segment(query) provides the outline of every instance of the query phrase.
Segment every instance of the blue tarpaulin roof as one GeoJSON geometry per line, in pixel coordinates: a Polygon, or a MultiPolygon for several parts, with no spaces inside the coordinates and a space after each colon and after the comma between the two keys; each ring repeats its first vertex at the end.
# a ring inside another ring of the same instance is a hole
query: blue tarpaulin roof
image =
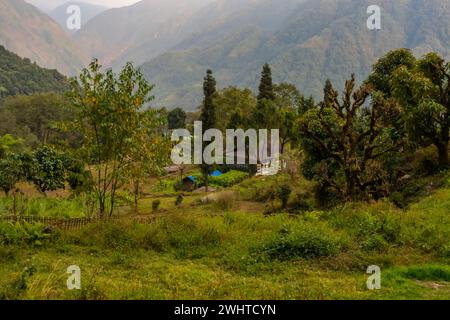
{"type": "Polygon", "coordinates": [[[213,177],[217,177],[222,175],[222,172],[218,170],[214,171],[211,175],[213,177]]]}
{"type": "Polygon", "coordinates": [[[188,179],[195,183],[196,181],[194,176],[189,176],[188,179]]]}

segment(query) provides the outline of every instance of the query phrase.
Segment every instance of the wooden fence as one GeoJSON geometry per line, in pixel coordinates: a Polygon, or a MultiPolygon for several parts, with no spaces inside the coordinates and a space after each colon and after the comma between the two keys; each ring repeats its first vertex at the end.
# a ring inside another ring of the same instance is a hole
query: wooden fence
{"type": "Polygon", "coordinates": [[[0,221],[16,222],[39,223],[49,227],[66,230],[78,230],[85,226],[92,224],[107,223],[111,223],[130,222],[140,224],[152,224],[159,220],[162,217],[154,215],[146,217],[142,216],[129,216],[125,217],[103,218],[104,219],[96,218],[57,218],[49,217],[27,216],[0,216],[0,221]]]}

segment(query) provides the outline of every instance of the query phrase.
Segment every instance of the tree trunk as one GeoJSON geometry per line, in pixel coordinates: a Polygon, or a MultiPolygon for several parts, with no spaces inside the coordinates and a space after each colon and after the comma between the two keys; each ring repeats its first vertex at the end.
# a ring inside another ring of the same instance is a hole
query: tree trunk
{"type": "Polygon", "coordinates": [[[99,199],[99,214],[100,218],[103,218],[105,214],[105,202],[104,198],[100,198],[102,199],[99,199]]]}
{"type": "Polygon", "coordinates": [[[208,192],[209,190],[209,182],[208,175],[206,175],[205,178],[205,192],[208,192]]]}
{"type": "Polygon", "coordinates": [[[439,157],[439,165],[441,168],[445,168],[449,167],[449,157],[448,153],[449,153],[448,141],[437,145],[439,157]]]}
{"type": "Polygon", "coordinates": [[[138,179],[136,182],[135,180],[134,193],[134,210],[136,214],[138,211],[138,205],[140,189],[140,185],[138,179]]]}

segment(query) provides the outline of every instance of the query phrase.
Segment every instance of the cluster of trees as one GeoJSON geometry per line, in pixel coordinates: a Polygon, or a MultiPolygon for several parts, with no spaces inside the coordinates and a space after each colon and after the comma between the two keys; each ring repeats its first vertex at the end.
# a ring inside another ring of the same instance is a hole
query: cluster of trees
{"type": "Polygon", "coordinates": [[[99,216],[112,215],[116,202],[118,189],[123,186],[132,186],[136,208],[143,179],[148,176],[160,174],[167,162],[170,152],[170,144],[166,134],[167,114],[164,110],[146,109],[145,106],[154,98],[149,94],[153,88],[144,79],[140,71],[131,64],[127,64],[118,75],[109,70],[103,71],[96,59],[83,71],[79,77],[72,79],[70,91],[63,97],[55,95],[39,95],[18,97],[4,102],[1,111],[14,111],[21,116],[20,121],[29,125],[28,129],[37,139],[37,146],[21,146],[26,139],[26,135],[7,128],[2,130],[13,132],[24,139],[18,141],[10,134],[0,135],[0,186],[6,193],[10,192],[19,181],[25,180],[33,182],[41,192],[56,190],[69,184],[73,190],[88,192],[97,200],[99,216]],[[34,123],[24,110],[36,116],[34,123]],[[57,105],[62,101],[60,109],[57,105]],[[50,107],[54,108],[53,114],[50,107]]]}
{"type": "Polygon", "coordinates": [[[308,111],[299,120],[299,134],[301,145],[306,157],[303,166],[303,171],[306,177],[318,181],[322,195],[340,199],[375,198],[385,196],[391,192],[401,173],[399,165],[401,159],[420,147],[435,146],[440,168],[445,169],[449,167],[449,157],[448,150],[450,122],[450,64],[436,53],[430,53],[417,60],[408,48],[390,52],[375,64],[372,73],[362,86],[357,88],[354,75],[346,84],[341,99],[329,80],[324,88],[324,98],[321,103],[308,111]]]}
{"type": "MultiPolygon", "coordinates": [[[[31,152],[17,153],[11,152],[11,148],[5,147],[4,140],[3,138],[0,143],[0,149],[4,149],[0,161],[0,189],[8,195],[10,192],[17,193],[16,184],[21,181],[28,181],[34,184],[37,190],[44,194],[49,191],[53,191],[65,187],[66,181],[75,190],[83,186],[88,182],[88,178],[82,165],[73,158],[49,146],[41,146],[31,152]]],[[[20,143],[16,139],[15,144],[20,143]]],[[[4,136],[12,139],[10,136],[4,136]]]]}
{"type": "MultiPolygon", "coordinates": [[[[289,147],[300,150],[304,157],[302,161],[302,170],[305,177],[318,182],[318,194],[326,200],[335,199],[347,200],[354,199],[381,198],[390,194],[403,172],[401,166],[402,159],[412,155],[418,148],[435,146],[439,169],[449,168],[450,112],[450,64],[436,53],[430,53],[417,60],[409,49],[399,49],[388,53],[375,64],[369,78],[358,86],[354,74],[346,83],[341,96],[330,81],[325,82],[323,100],[316,104],[313,98],[305,98],[294,85],[286,83],[273,84],[270,65],[263,65],[258,95],[254,96],[250,90],[231,87],[218,91],[212,72],[208,71],[204,81],[204,102],[196,119],[203,121],[203,131],[212,128],[227,129],[250,128],[279,129],[282,153],[289,147]]],[[[213,167],[203,164],[202,170],[206,179],[213,167]]],[[[176,109],[172,119],[187,119],[176,109]]]]}
{"type": "Polygon", "coordinates": [[[40,93],[31,95],[19,95],[5,98],[0,104],[0,135],[10,134],[23,140],[23,146],[27,148],[35,148],[42,144],[57,144],[66,141],[75,142],[76,137],[70,136],[59,128],[57,124],[64,121],[68,121],[72,118],[74,113],[69,101],[66,97],[60,94],[52,93],[40,93]]]}
{"type": "MultiPolygon", "coordinates": [[[[277,85],[273,83],[270,65],[265,64],[262,71],[258,95],[254,95],[250,89],[242,89],[235,87],[229,87],[217,91],[217,84],[212,71],[208,70],[203,82],[204,99],[199,112],[190,119],[202,121],[203,134],[210,129],[220,129],[225,133],[225,129],[280,129],[281,151],[284,152],[286,147],[296,141],[297,137],[295,130],[296,120],[315,104],[313,97],[305,98],[294,85],[286,83],[277,85]]],[[[185,128],[176,125],[181,125],[187,120],[187,115],[178,109],[169,112],[169,128],[185,128]]],[[[209,164],[201,164],[201,169],[206,190],[208,190],[209,175],[217,167],[209,164]]],[[[204,142],[204,150],[210,142],[204,142]]]]}

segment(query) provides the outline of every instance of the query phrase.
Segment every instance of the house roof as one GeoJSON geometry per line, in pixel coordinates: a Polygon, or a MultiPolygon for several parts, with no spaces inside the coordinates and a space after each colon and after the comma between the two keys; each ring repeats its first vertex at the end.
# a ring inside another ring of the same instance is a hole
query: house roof
{"type": "Polygon", "coordinates": [[[217,177],[222,175],[224,173],[220,172],[222,171],[216,170],[212,173],[211,174],[212,177],[217,177]]]}

